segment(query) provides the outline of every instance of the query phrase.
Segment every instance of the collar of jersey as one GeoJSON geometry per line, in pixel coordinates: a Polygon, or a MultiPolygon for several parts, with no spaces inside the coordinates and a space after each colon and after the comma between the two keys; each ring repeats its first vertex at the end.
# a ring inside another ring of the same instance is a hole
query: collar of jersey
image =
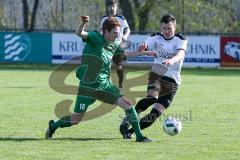
{"type": "Polygon", "coordinates": [[[170,38],[166,38],[163,36],[161,36],[165,39],[163,40],[168,40],[166,41],[173,39],[174,37],[174,36],[170,38]]]}

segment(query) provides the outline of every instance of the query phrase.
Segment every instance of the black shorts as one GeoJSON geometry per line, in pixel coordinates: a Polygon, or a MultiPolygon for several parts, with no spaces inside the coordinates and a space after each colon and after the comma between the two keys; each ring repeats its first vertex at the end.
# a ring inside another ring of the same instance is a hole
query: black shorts
{"type": "Polygon", "coordinates": [[[148,85],[147,90],[153,90],[151,89],[158,91],[159,93],[158,97],[158,101],[157,102],[161,104],[166,108],[168,108],[172,102],[174,97],[176,94],[178,87],[178,85],[174,79],[164,76],[159,75],[153,72],[150,72],[149,75],[148,81],[148,85]]]}

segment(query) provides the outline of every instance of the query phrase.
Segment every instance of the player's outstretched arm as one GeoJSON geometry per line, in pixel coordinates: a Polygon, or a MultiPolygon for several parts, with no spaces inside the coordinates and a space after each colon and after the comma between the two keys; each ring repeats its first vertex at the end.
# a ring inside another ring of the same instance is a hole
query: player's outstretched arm
{"type": "Polygon", "coordinates": [[[155,57],[156,56],[156,52],[152,51],[125,51],[124,54],[128,57],[132,57],[141,55],[145,55],[154,56],[155,57]]]}
{"type": "Polygon", "coordinates": [[[86,25],[89,21],[89,16],[84,15],[82,16],[81,17],[82,23],[78,25],[77,29],[76,30],[76,34],[82,38],[82,39],[86,39],[88,34],[86,31],[84,31],[86,25]]]}
{"type": "Polygon", "coordinates": [[[144,43],[143,43],[138,47],[137,51],[125,51],[125,53],[124,54],[129,57],[130,56],[134,57],[133,56],[143,55],[147,55],[156,57],[157,55],[155,51],[147,51],[147,45],[144,43]]]}

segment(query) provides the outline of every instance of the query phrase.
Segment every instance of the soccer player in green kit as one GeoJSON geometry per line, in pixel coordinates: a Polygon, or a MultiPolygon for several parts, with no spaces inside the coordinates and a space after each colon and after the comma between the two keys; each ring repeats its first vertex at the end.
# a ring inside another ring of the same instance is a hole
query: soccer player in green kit
{"type": "Polygon", "coordinates": [[[49,121],[49,125],[46,134],[46,138],[51,138],[55,131],[59,128],[70,127],[70,126],[78,124],[81,120],[88,107],[92,104],[97,100],[107,103],[112,104],[116,104],[125,110],[126,114],[129,116],[131,125],[134,129],[136,136],[136,142],[148,142],[152,141],[143,135],[140,128],[138,116],[132,104],[120,91],[109,79],[110,75],[111,63],[113,55],[120,54],[124,54],[127,56],[133,56],[146,54],[150,55],[155,56],[155,53],[151,51],[124,51],[119,45],[114,42],[118,35],[120,31],[120,24],[114,17],[110,17],[105,20],[103,24],[103,35],[96,31],[88,32],[84,31],[85,26],[89,21],[89,16],[81,16],[82,22],[78,27],[75,33],[82,38],[86,43],[83,51],[81,65],[77,70],[76,75],[80,81],[77,98],[75,103],[74,112],[69,116],[64,117],[59,120],[55,122],[52,120],[49,121]]]}

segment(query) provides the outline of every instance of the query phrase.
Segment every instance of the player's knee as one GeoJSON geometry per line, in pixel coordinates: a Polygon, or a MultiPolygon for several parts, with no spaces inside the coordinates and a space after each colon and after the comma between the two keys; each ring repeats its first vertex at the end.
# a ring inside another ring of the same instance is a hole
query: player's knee
{"type": "Polygon", "coordinates": [[[158,100],[157,101],[158,103],[162,105],[167,109],[169,107],[170,107],[171,104],[175,95],[175,92],[174,92],[164,95],[159,96],[158,100]]]}
{"type": "Polygon", "coordinates": [[[116,66],[116,70],[120,72],[123,72],[123,68],[121,64],[117,64],[116,66]]]}
{"type": "Polygon", "coordinates": [[[163,107],[167,109],[171,104],[171,101],[167,99],[158,98],[157,103],[162,104],[160,105],[165,106],[163,107]]]}
{"type": "Polygon", "coordinates": [[[123,59],[121,55],[115,55],[114,57],[113,55],[112,61],[116,64],[122,64],[122,59],[123,59]]]}
{"type": "Polygon", "coordinates": [[[152,95],[147,95],[147,98],[152,98],[156,100],[156,102],[158,98],[156,96],[152,95]]]}
{"type": "Polygon", "coordinates": [[[117,101],[116,104],[125,109],[130,109],[132,106],[133,105],[131,101],[130,100],[123,96],[124,97],[120,97],[117,101]]]}
{"type": "Polygon", "coordinates": [[[166,107],[162,104],[157,102],[157,103],[154,104],[153,108],[157,110],[158,110],[159,113],[163,113],[166,109],[166,107]]]}
{"type": "Polygon", "coordinates": [[[159,92],[159,91],[152,89],[148,91],[147,96],[147,97],[151,97],[158,98],[159,92]]]}

